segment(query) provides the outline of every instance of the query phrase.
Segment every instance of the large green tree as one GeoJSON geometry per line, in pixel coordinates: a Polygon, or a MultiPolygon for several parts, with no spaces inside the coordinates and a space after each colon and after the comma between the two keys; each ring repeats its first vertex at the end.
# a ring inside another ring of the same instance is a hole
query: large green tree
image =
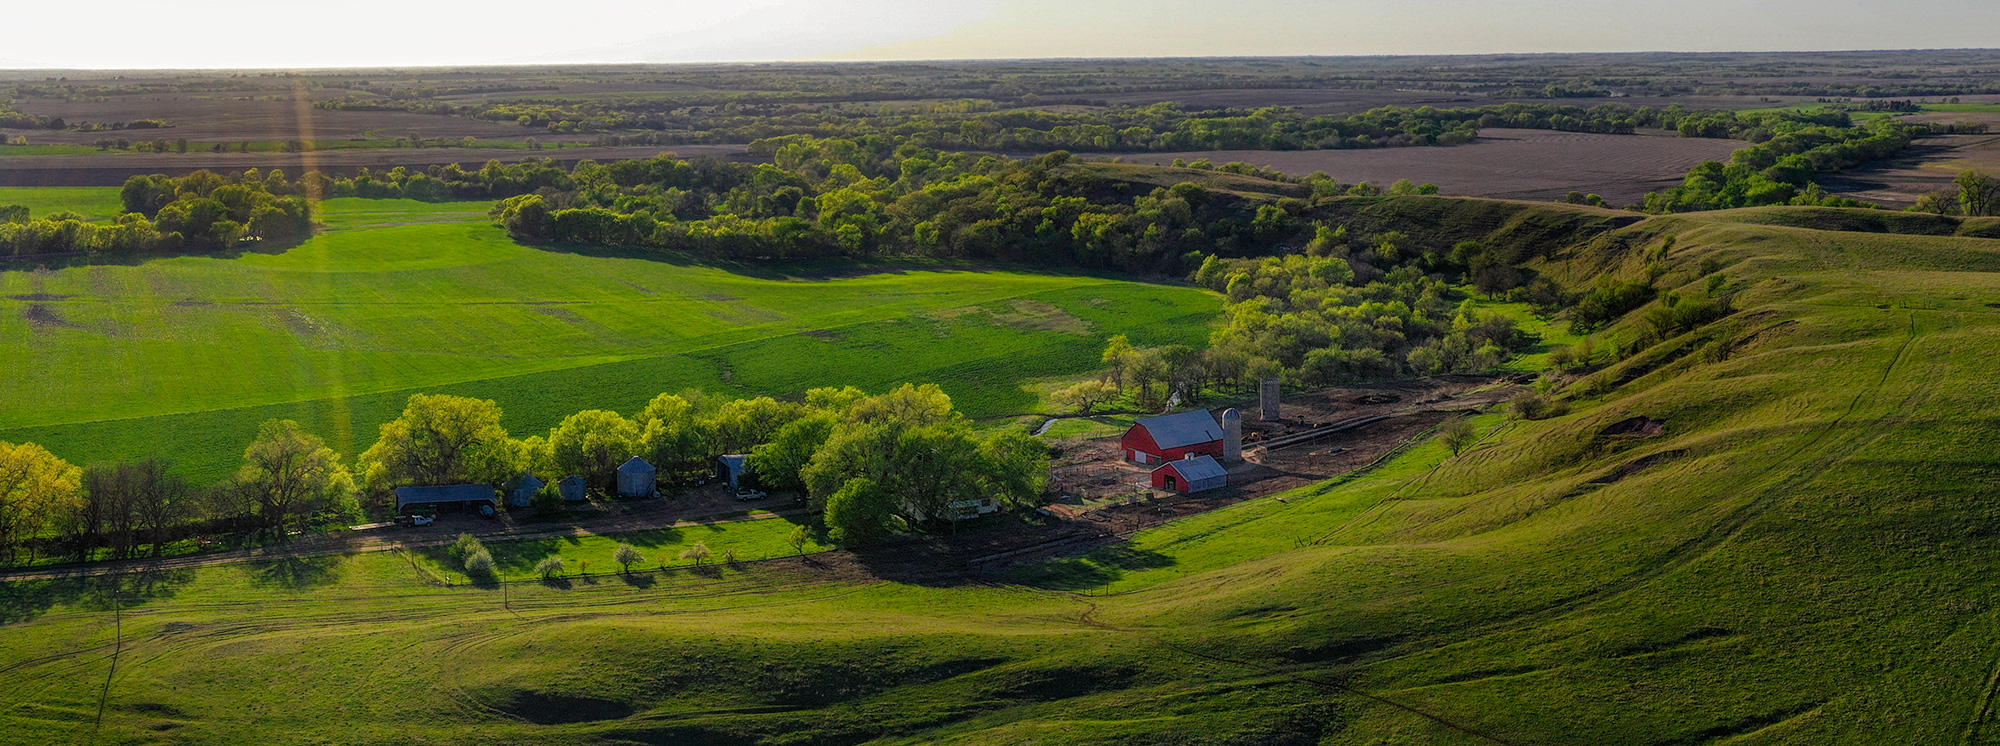
{"type": "Polygon", "coordinates": [[[490,483],[500,481],[516,468],[517,449],[500,423],[501,409],[494,401],[444,395],[413,394],[401,416],[381,426],[379,440],[359,457],[358,464],[370,487],[379,489],[403,485],[428,485],[462,483],[490,483]]]}
{"type": "Polygon", "coordinates": [[[642,445],[639,428],[635,423],[614,412],[603,410],[588,410],[567,417],[549,432],[546,443],[550,465],[559,472],[579,475],[596,488],[607,491],[615,487],[616,468],[637,453],[642,445]]]}
{"type": "Polygon", "coordinates": [[[825,518],[829,536],[834,542],[844,545],[860,545],[873,542],[887,533],[895,505],[895,499],[872,479],[856,478],[847,481],[828,498],[825,518]]]}
{"type": "Polygon", "coordinates": [[[75,509],[82,471],[37,444],[0,442],[0,559],[10,563],[15,560],[22,543],[54,524],[57,514],[75,509]]]}
{"type": "Polygon", "coordinates": [[[324,514],[344,515],[354,513],[356,487],[353,477],[333,450],[299,423],[291,420],[269,420],[260,425],[257,437],[244,452],[244,465],[235,478],[233,488],[240,490],[265,527],[278,530],[281,536],[290,529],[303,527],[312,516],[324,514]]]}

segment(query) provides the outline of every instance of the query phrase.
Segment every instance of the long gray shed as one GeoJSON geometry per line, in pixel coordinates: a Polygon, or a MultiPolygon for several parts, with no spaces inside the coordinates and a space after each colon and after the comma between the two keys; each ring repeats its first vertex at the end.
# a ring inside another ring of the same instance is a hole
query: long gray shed
{"type": "Polygon", "coordinates": [[[397,513],[403,513],[415,507],[424,506],[463,508],[472,508],[482,504],[492,507],[495,503],[495,491],[490,485],[476,484],[421,486],[404,487],[395,489],[397,513]]]}

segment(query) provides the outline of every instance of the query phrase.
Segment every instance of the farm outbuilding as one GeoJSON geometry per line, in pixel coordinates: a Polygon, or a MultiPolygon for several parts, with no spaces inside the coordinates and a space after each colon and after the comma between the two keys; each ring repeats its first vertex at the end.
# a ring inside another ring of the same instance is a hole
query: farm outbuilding
{"type": "Polygon", "coordinates": [[[1227,471],[1215,458],[1205,455],[1198,455],[1166,463],[1153,470],[1151,474],[1152,487],[1188,494],[1225,487],[1227,483],[1227,471]]]}
{"type": "Polygon", "coordinates": [[[742,489],[755,489],[758,485],[755,473],[748,468],[747,455],[740,454],[722,455],[717,458],[718,477],[726,481],[728,487],[731,491],[742,489]]]}
{"type": "Polygon", "coordinates": [[[507,482],[503,489],[509,505],[515,508],[525,508],[531,506],[535,495],[547,484],[531,473],[524,472],[507,482]]]}
{"type": "Polygon", "coordinates": [[[649,497],[655,494],[657,487],[657,469],[643,458],[634,457],[617,468],[617,486],[620,497],[649,497]]]}
{"type": "Polygon", "coordinates": [[[1140,464],[1154,464],[1181,459],[1189,455],[1206,455],[1220,458],[1224,455],[1224,430],[1208,410],[1197,409],[1186,412],[1138,419],[1120,440],[1125,460],[1140,464]]]}
{"type": "Polygon", "coordinates": [[[476,509],[482,506],[490,508],[495,505],[495,491],[490,485],[476,484],[462,484],[458,485],[418,486],[397,488],[395,492],[397,513],[404,514],[417,507],[430,507],[442,509],[476,509]]]}
{"type": "Polygon", "coordinates": [[[581,476],[571,475],[559,480],[558,489],[563,500],[570,502],[580,502],[587,499],[587,487],[586,482],[581,476]]]}

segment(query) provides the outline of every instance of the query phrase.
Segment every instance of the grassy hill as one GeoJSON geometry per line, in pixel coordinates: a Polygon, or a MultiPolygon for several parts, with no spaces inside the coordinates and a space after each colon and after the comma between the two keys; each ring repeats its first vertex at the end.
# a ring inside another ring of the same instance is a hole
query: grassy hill
{"type": "MultiPolygon", "coordinates": [[[[1035,410],[1036,398],[1021,385],[1036,378],[1078,374],[1095,367],[1105,336],[1124,333],[1145,344],[1203,343],[1221,300],[1207,291],[1086,275],[953,267],[885,266],[718,267],[677,264],[636,253],[543,250],[519,245],[485,220],[485,203],[425,204],[406,200],[328,200],[327,232],[294,248],[227,258],[185,257],[0,273],[0,356],[12,362],[0,386],[0,440],[38,442],[71,459],[91,461],[161,452],[201,479],[219,477],[235,467],[258,422],[279,416],[300,419],[345,453],[359,452],[413,391],[444,392],[497,399],[517,432],[535,432],[582,408],[636,409],[658,393],[694,387],[738,394],[795,394],[813,386],[839,384],[879,389],[904,381],[936,381],[976,417],[1035,410]]],[[[85,190],[59,190],[65,198],[91,202],[85,190]]]]}
{"type": "MultiPolygon", "coordinates": [[[[1721,269],[1738,310],[1722,321],[1629,352],[1571,387],[1572,413],[1534,423],[1481,417],[1482,442],[1459,457],[1421,443],[1364,475],[1171,523],[1110,551],[1013,570],[1005,582],[913,580],[854,572],[869,560],[757,564],[556,586],[435,587],[423,559],[380,554],[284,564],[243,564],[139,577],[15,583],[0,594],[0,686],[18,703],[0,711],[0,741],[105,743],[958,744],[1974,744],[2000,742],[1993,711],[2000,630],[2000,527],[1994,400],[2000,393],[2000,242],[1976,238],[1817,230],[1772,209],[1654,218],[1582,234],[1537,261],[1551,276],[1638,275],[1663,237],[1676,237],[1661,284],[1700,293],[1703,264],[1721,269]],[[1639,416],[1662,423],[1657,435],[1621,434],[1612,426],[1639,416]]],[[[1638,340],[1643,309],[1598,336],[1606,344],[1638,340]]]]}

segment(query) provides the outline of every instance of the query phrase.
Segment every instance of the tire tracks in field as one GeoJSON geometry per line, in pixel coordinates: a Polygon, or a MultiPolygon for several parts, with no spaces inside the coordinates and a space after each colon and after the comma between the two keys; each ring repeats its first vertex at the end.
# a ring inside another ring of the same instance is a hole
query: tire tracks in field
{"type": "Polygon", "coordinates": [[[1196,649],[1143,630],[1118,626],[1095,618],[1100,608],[1092,596],[1072,591],[1058,591],[994,580],[978,583],[997,590],[1045,598],[1052,597],[1081,603],[1085,608],[1076,618],[1058,617],[1091,628],[1142,639],[1151,644],[1200,660],[1249,670],[1262,675],[1298,681],[1326,690],[1362,699],[1399,710],[1460,733],[1500,746],[1521,746],[1519,742],[1481,730],[1430,711],[1346,684],[1257,662],[1233,658],[1196,649]]]}
{"type": "Polygon", "coordinates": [[[1907,364],[1913,344],[1920,335],[1915,310],[1908,313],[1908,328],[1888,363],[1869,388],[1856,394],[1836,417],[1804,442],[1773,462],[1780,464],[1799,463],[1798,468],[1745,490],[1755,495],[1711,525],[1707,530],[1668,549],[1647,566],[1632,573],[1519,614],[1468,629],[1466,636],[1485,634],[1538,621],[1546,621],[1576,613],[1618,597],[1702,559],[1741,534],[1744,529],[1788,495],[1887,435],[1907,419],[1914,406],[1929,395],[1930,375],[1911,383],[1911,393],[1859,432],[1843,439],[1837,437],[1859,411],[1877,406],[1890,380],[1907,364]]]}

